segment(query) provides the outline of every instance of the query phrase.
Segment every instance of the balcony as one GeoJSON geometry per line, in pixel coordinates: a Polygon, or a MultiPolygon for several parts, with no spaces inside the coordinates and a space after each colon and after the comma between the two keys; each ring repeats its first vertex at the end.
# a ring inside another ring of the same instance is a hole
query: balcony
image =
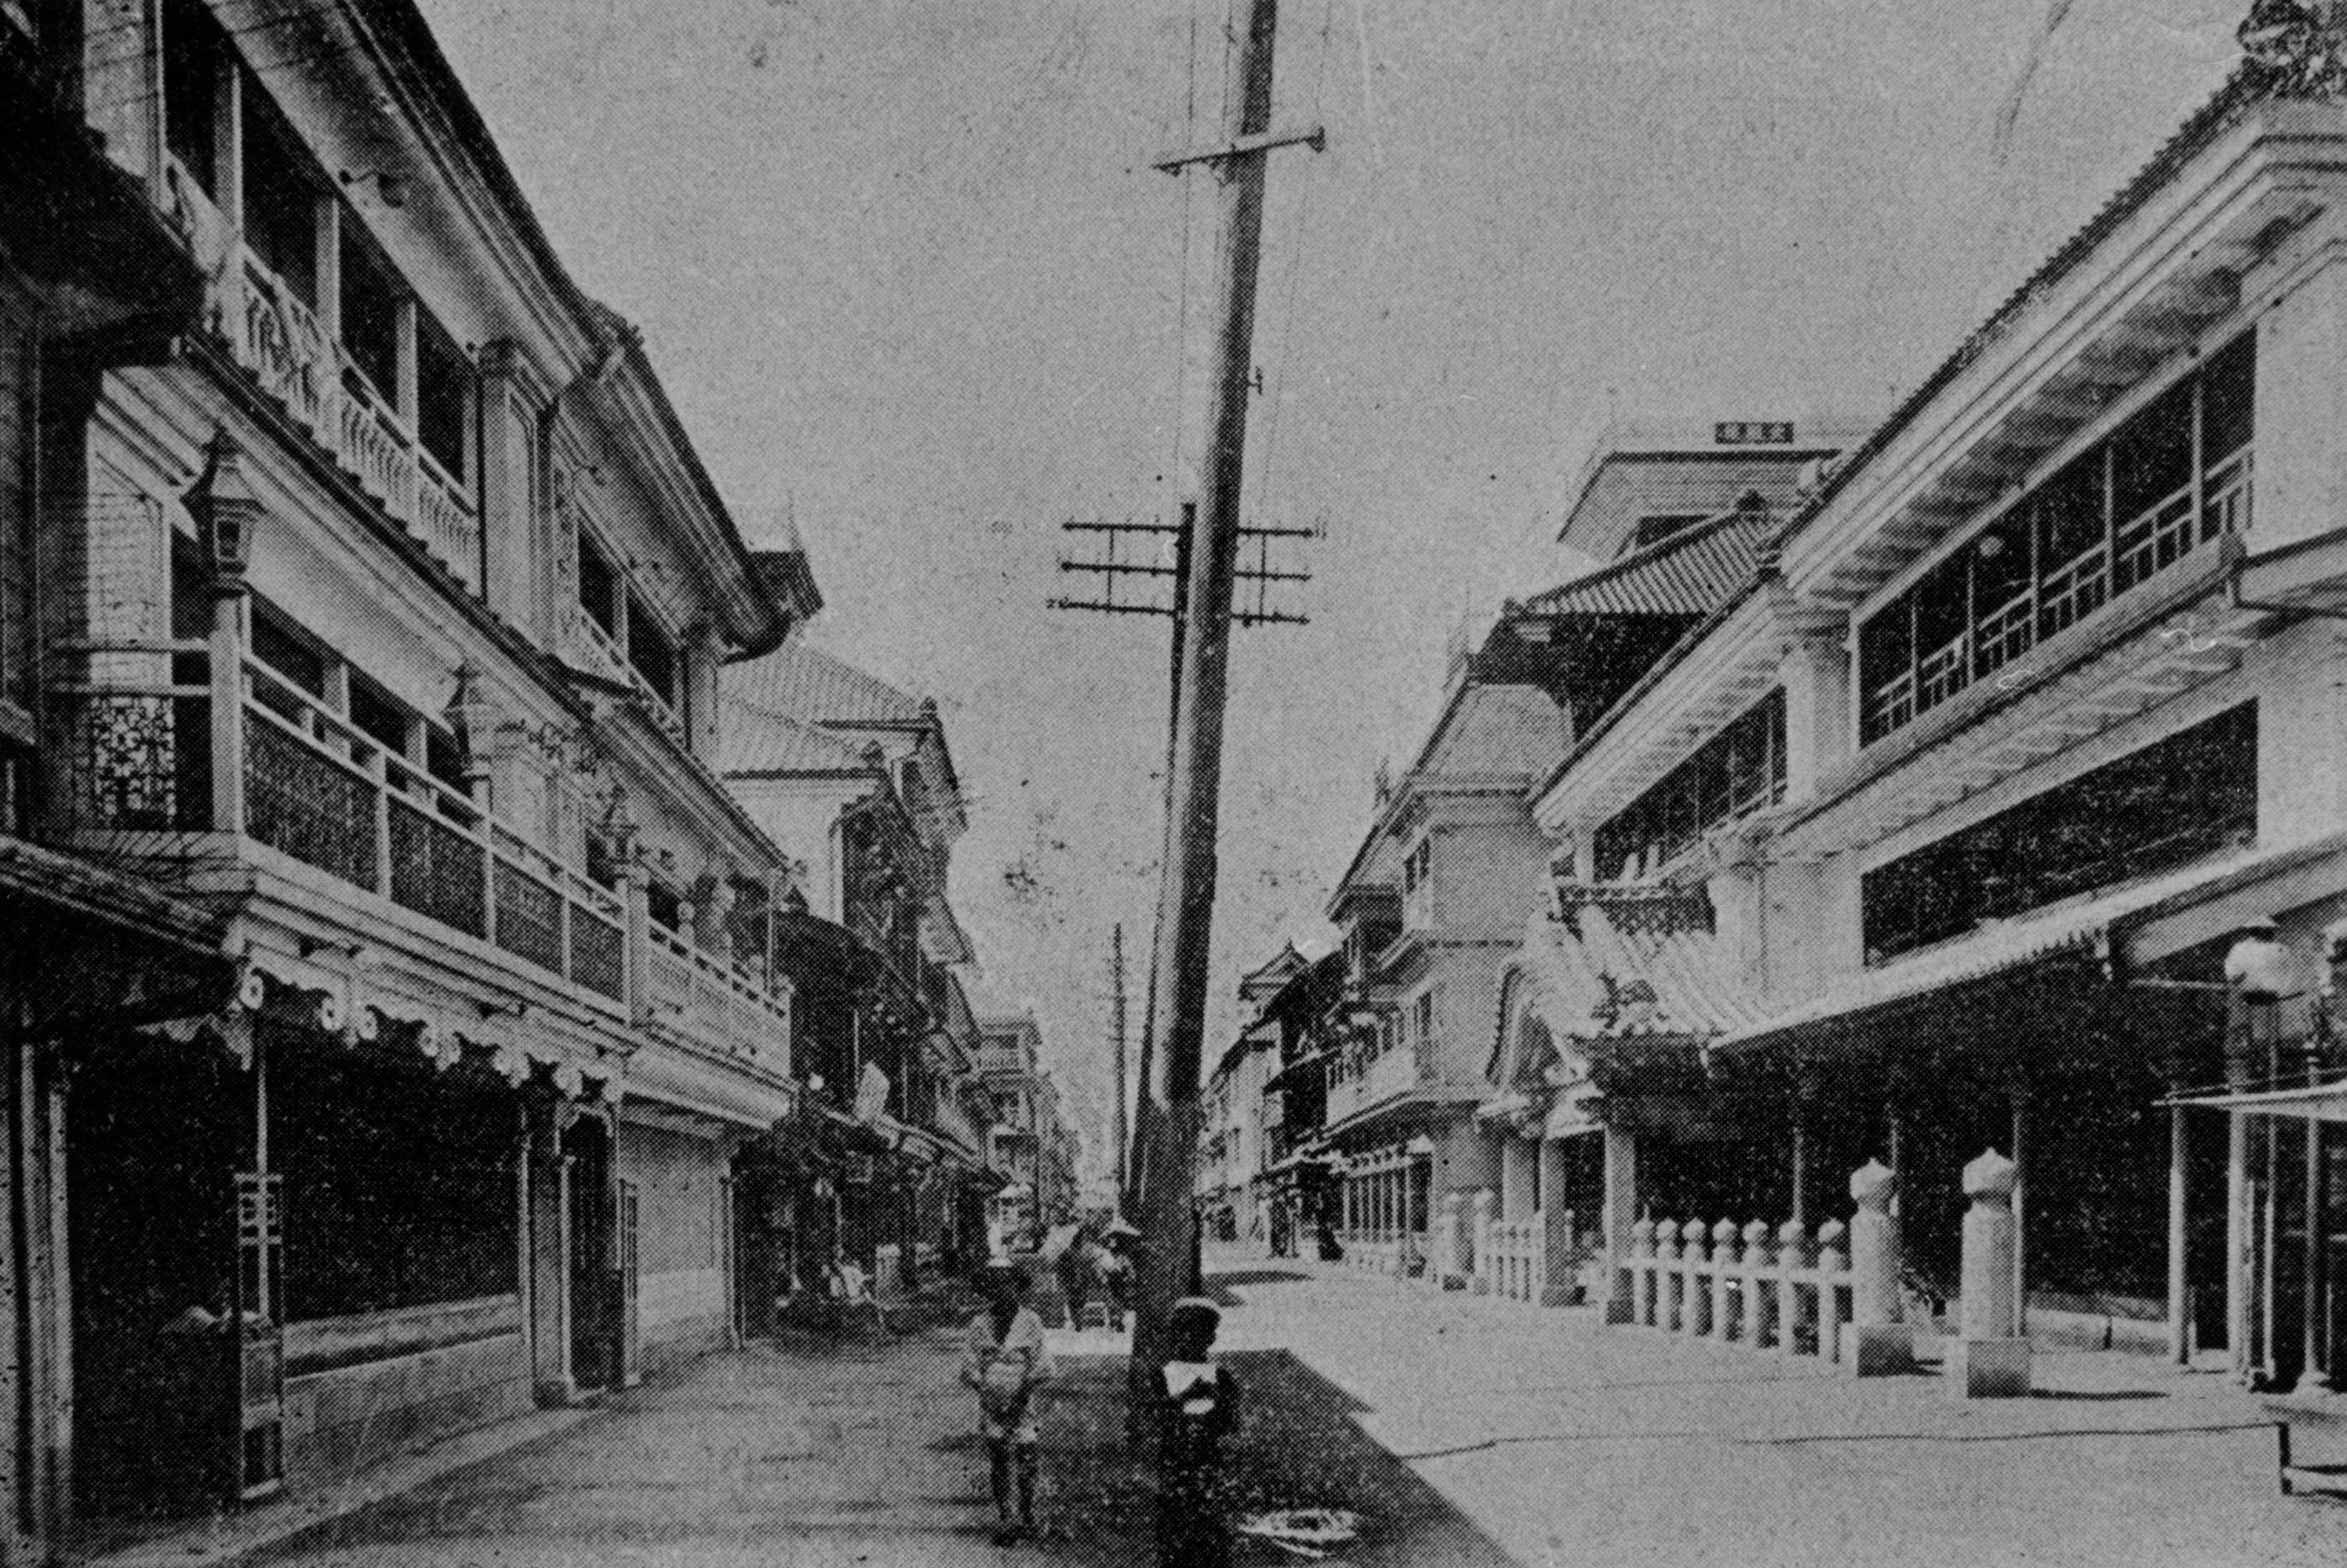
{"type": "Polygon", "coordinates": [[[186,236],[207,276],[206,315],[239,365],[329,452],[341,468],[471,594],[481,593],[482,528],[474,499],[425,450],[414,430],[371,390],[366,380],[314,312],[237,239],[194,180],[173,161],[169,215],[186,236]]]}
{"type": "Polygon", "coordinates": [[[1372,1059],[1363,1069],[1340,1083],[1332,1082],[1327,1091],[1325,1125],[1335,1125],[1419,1087],[1421,1081],[1416,1052],[1394,1048],[1372,1059]]]}
{"type": "Polygon", "coordinates": [[[91,668],[87,681],[52,689],[53,830],[79,847],[154,861],[243,854],[243,844],[260,845],[571,986],[703,1050],[756,1060],[775,1072],[788,1071],[790,989],[631,910],[628,885],[605,886],[541,848],[457,789],[358,730],[316,697],[253,658],[243,663],[239,706],[229,726],[215,726],[213,684],[185,679],[209,665],[207,643],[188,641],[81,650],[91,668]],[[224,802],[213,784],[216,757],[237,758],[239,788],[224,802]]]}

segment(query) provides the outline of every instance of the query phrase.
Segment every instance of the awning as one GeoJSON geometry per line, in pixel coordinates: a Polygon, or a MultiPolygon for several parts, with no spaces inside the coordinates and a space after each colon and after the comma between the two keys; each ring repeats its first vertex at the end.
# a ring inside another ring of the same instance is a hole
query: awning
{"type": "Polygon", "coordinates": [[[2178,1097],[2161,1102],[2166,1106],[2268,1115],[2317,1121],[2347,1122],[2347,1080],[2326,1084],[2278,1089],[2253,1090],[2199,1096],[2178,1097]]]}
{"type": "Polygon", "coordinates": [[[1922,1000],[1940,990],[2026,969],[2036,963],[2091,953],[2117,923],[2159,911],[2163,907],[2306,851],[2303,846],[2288,849],[2240,852],[2010,920],[1987,924],[1963,938],[1837,981],[1826,994],[1768,1019],[1725,1031],[1716,1044],[1721,1049],[1736,1050],[1813,1027],[1864,1022],[1866,1016],[1922,1000]]]}

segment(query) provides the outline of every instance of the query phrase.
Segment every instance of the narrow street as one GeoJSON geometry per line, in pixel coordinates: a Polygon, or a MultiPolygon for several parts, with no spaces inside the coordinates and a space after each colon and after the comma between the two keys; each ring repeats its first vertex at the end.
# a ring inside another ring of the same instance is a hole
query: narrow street
{"type": "MultiPolygon", "coordinates": [[[[2146,1356],[2047,1354],[2034,1399],[1958,1405],[1926,1376],[1858,1382],[1742,1351],[1598,1325],[1588,1308],[1547,1309],[1420,1288],[1321,1264],[1228,1257],[1213,1282],[1231,1307],[1223,1350],[1246,1386],[1247,1432],[1231,1466],[1242,1510],[1333,1505],[1359,1513],[1361,1538],[1328,1560],[1352,1564],[1904,1564],[2196,1565],[2336,1563],[2347,1550],[2347,1509],[2275,1493],[2273,1431],[2219,1374],[2177,1372],[2146,1356]]],[[[956,1333],[944,1327],[882,1346],[751,1347],[626,1397],[573,1428],[293,1540],[252,1560],[328,1568],[611,1563],[711,1568],[741,1564],[1134,1563],[1148,1558],[1148,1484],[1118,1441],[1116,1341],[1102,1333],[1054,1336],[1067,1377],[1047,1425],[1046,1538],[1007,1549],[991,1544],[983,1465],[955,1378],[956,1333]]],[[[1259,1542],[1240,1542],[1241,1564],[1303,1560],[1259,1542]]]]}

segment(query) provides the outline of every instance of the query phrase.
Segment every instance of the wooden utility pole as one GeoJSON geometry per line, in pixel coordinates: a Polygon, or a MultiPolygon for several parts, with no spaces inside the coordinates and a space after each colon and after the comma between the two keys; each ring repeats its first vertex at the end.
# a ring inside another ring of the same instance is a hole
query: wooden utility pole
{"type": "Polygon", "coordinates": [[[1148,1022],[1149,1071],[1136,1121],[1136,1221],[1143,1234],[1136,1267],[1135,1320],[1128,1385],[1135,1411],[1147,1407],[1169,1349],[1167,1331],[1172,1306],[1190,1287],[1194,1241],[1193,1187],[1207,974],[1217,869],[1218,803],[1229,630],[1241,527],[1240,503],[1267,151],[1274,146],[1322,140],[1318,130],[1281,136],[1270,133],[1277,0],[1242,0],[1221,145],[1159,160],[1161,169],[1206,162],[1220,182],[1216,340],[1197,483],[1201,505],[1184,568],[1161,888],[1151,956],[1148,1022]]]}
{"type": "Polygon", "coordinates": [[[1112,1140],[1116,1201],[1120,1214],[1130,1200],[1128,1189],[1127,1054],[1127,1005],[1125,966],[1121,922],[1112,928],[1111,979],[1112,994],[1112,1041],[1114,1078],[1114,1094],[1112,1113],[1112,1140]]]}

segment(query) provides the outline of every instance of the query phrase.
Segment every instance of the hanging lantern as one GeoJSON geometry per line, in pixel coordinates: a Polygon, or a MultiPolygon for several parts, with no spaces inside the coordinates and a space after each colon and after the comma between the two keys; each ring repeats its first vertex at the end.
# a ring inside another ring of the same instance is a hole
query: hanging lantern
{"type": "Polygon", "coordinates": [[[205,467],[182,500],[195,524],[211,572],[213,592],[227,597],[246,593],[253,537],[264,510],[246,470],[246,457],[240,444],[222,428],[207,443],[205,467]]]}

